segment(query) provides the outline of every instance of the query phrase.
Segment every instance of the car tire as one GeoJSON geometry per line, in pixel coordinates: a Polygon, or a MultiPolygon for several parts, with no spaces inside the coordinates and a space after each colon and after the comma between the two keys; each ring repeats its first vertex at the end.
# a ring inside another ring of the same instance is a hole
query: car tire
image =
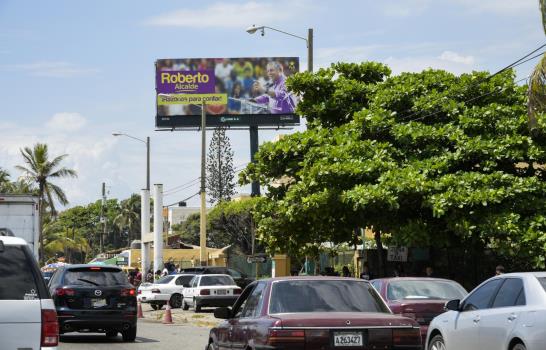
{"type": "Polygon", "coordinates": [[[171,308],[178,308],[182,307],[182,295],[178,294],[173,294],[170,299],[169,302],[169,306],[170,304],[171,308]]]}
{"type": "Polygon", "coordinates": [[[114,330],[108,330],[110,331],[106,331],[106,337],[110,338],[117,337],[118,331],[114,330]]]}
{"type": "Polygon", "coordinates": [[[136,325],[135,327],[131,327],[127,330],[120,332],[122,333],[122,337],[124,342],[134,342],[136,338],[137,329],[136,325]]]}
{"type": "Polygon", "coordinates": [[[439,334],[435,336],[430,340],[429,345],[427,350],[445,350],[447,349],[442,335],[439,334]]]}
{"type": "Polygon", "coordinates": [[[201,304],[200,306],[194,298],[194,312],[197,313],[201,311],[201,304]]]}
{"type": "Polygon", "coordinates": [[[514,345],[511,349],[512,350],[526,350],[526,349],[525,345],[521,343],[518,343],[514,345]]]}
{"type": "Polygon", "coordinates": [[[187,311],[188,309],[189,311],[189,306],[184,300],[182,303],[182,309],[187,311]]]}

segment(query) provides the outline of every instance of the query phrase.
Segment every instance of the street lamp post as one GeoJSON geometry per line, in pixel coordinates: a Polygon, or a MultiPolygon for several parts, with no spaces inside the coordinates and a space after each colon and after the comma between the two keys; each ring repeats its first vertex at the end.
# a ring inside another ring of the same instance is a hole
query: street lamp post
{"type": "MultiPolygon", "coordinates": [[[[146,188],[141,191],[141,268],[143,276],[146,274],[149,263],[149,259],[148,248],[144,241],[145,235],[150,232],[150,137],[148,137],[144,140],[121,132],[112,133],[113,136],[125,136],[144,143],[146,147],[147,168],[146,169],[146,188]]],[[[157,218],[153,219],[157,221],[157,218]]]]}
{"type": "Polygon", "coordinates": [[[264,36],[266,28],[275,31],[294,37],[301,39],[306,41],[308,52],[308,71],[311,72],[313,71],[313,29],[311,28],[308,29],[308,34],[307,38],[302,37],[294,34],[283,31],[279,29],[267,26],[258,26],[253,25],[253,26],[246,29],[249,34],[253,34],[257,32],[257,31],[261,31],[261,35],[264,36]]]}

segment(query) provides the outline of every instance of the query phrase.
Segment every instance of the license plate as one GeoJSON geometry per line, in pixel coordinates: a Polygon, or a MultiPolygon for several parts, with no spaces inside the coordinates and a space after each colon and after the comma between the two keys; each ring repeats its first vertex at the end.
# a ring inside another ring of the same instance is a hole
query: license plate
{"type": "Polygon", "coordinates": [[[363,338],[362,333],[356,332],[345,332],[343,333],[334,333],[334,346],[337,347],[342,347],[363,346],[363,338]]]}
{"type": "Polygon", "coordinates": [[[106,300],[104,299],[92,299],[91,302],[93,307],[95,308],[102,307],[106,306],[106,300]]]}
{"type": "Polygon", "coordinates": [[[217,290],[217,295],[226,295],[227,293],[227,291],[225,290],[217,290]]]}

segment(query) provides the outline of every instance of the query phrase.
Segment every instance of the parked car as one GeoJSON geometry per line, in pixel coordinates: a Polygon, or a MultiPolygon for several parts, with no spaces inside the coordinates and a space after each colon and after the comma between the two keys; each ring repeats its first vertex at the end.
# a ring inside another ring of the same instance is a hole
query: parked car
{"type": "Polygon", "coordinates": [[[160,309],[168,302],[172,308],[178,308],[182,307],[184,288],[189,287],[189,283],[195,275],[193,274],[177,274],[175,275],[169,275],[162,277],[154,283],[145,283],[139,286],[137,294],[137,300],[143,303],[149,303],[154,310],[160,309]]]}
{"type": "Polygon", "coordinates": [[[398,315],[393,315],[388,307],[368,281],[359,279],[323,276],[297,276],[276,278],[256,281],[245,289],[232,308],[217,308],[213,314],[218,318],[227,320],[210,330],[208,350],[214,350],[235,348],[246,349],[334,349],[338,348],[373,349],[421,349],[421,340],[419,326],[415,320],[398,315]]]}
{"type": "Polygon", "coordinates": [[[59,268],[50,281],[49,286],[57,311],[61,333],[74,332],[104,332],[109,337],[115,337],[120,331],[124,341],[134,341],[137,333],[136,292],[133,286],[128,281],[126,276],[119,267],[84,264],[80,265],[69,265],[59,268]]]}
{"type": "Polygon", "coordinates": [[[194,308],[195,312],[200,312],[202,307],[212,307],[231,306],[237,299],[243,290],[236,285],[232,277],[228,275],[216,274],[205,274],[203,275],[195,275],[190,282],[190,286],[184,289],[183,308],[184,310],[188,310],[190,305],[194,308]]]}
{"type": "Polygon", "coordinates": [[[243,289],[249,284],[253,282],[254,279],[239,271],[235,269],[225,267],[213,266],[202,266],[198,267],[184,268],[180,269],[180,273],[206,274],[226,274],[231,276],[239,287],[243,289]]]}
{"type": "Polygon", "coordinates": [[[546,340],[546,287],[546,272],[514,273],[501,275],[488,279],[477,287],[465,298],[461,301],[457,299],[447,302],[446,307],[449,311],[436,317],[430,324],[427,337],[427,349],[468,350],[502,349],[513,350],[541,350],[545,348],[546,340]]]}
{"type": "Polygon", "coordinates": [[[415,319],[420,324],[423,343],[425,344],[428,327],[433,318],[445,311],[444,307],[446,302],[453,299],[463,299],[468,293],[459,283],[446,279],[421,277],[397,277],[397,278],[372,279],[371,283],[376,289],[387,303],[393,313],[398,314],[415,319]]]}
{"type": "Polygon", "coordinates": [[[26,241],[21,238],[4,236],[0,234],[0,342],[0,349],[40,349],[57,350],[59,335],[59,327],[54,304],[48,291],[33,253],[26,241]]]}

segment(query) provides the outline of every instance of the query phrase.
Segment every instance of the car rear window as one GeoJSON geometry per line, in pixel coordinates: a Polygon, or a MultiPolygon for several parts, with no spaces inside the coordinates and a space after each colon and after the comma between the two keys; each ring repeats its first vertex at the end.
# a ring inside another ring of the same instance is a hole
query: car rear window
{"type": "Polygon", "coordinates": [[[541,285],[546,292],[546,277],[537,277],[538,280],[541,285]]]}
{"type": "Polygon", "coordinates": [[[378,294],[369,283],[351,280],[296,280],[292,281],[282,281],[273,283],[269,314],[286,313],[311,312],[373,312],[390,313],[378,294]]]}
{"type": "Polygon", "coordinates": [[[127,277],[121,270],[95,267],[89,268],[82,268],[67,270],[63,281],[65,285],[97,286],[107,286],[124,285],[128,283],[127,277]]]}
{"type": "Polygon", "coordinates": [[[168,284],[174,277],[175,276],[169,275],[159,278],[155,283],[158,284],[168,284]]]}
{"type": "Polygon", "coordinates": [[[388,284],[387,291],[387,298],[390,300],[415,299],[433,299],[444,300],[463,299],[467,293],[462,286],[455,282],[450,281],[430,280],[406,280],[404,281],[392,281],[388,284]]]}
{"type": "Polygon", "coordinates": [[[0,242],[2,249],[0,249],[0,300],[30,300],[39,299],[38,291],[38,287],[30,266],[29,261],[32,257],[26,254],[23,246],[4,245],[0,242]]]}
{"type": "Polygon", "coordinates": [[[212,286],[221,285],[219,286],[226,285],[235,285],[235,283],[231,277],[227,276],[203,276],[201,279],[200,286],[212,286]]]}

